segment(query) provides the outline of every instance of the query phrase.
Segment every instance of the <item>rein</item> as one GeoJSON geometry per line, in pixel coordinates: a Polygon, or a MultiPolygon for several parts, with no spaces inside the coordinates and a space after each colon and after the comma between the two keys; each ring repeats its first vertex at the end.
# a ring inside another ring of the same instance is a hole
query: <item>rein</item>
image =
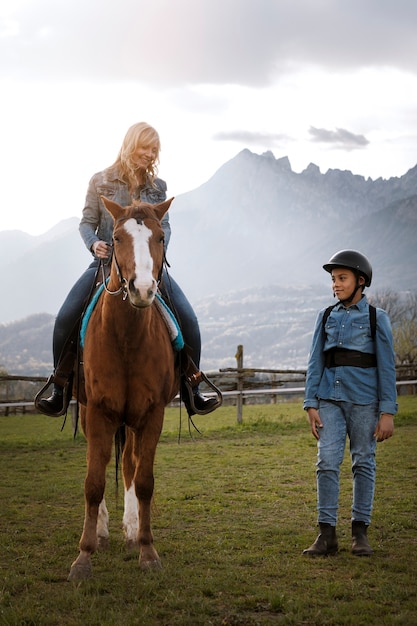
{"type": "Polygon", "coordinates": [[[112,246],[112,253],[111,260],[115,266],[117,275],[119,279],[120,285],[119,289],[115,291],[110,291],[107,287],[107,281],[105,273],[105,263],[103,259],[100,260],[100,262],[102,273],[102,278],[104,289],[109,295],[116,296],[122,293],[124,302],[128,296],[127,287],[128,280],[122,276],[118,262],[115,254],[113,244],[112,246]]]}

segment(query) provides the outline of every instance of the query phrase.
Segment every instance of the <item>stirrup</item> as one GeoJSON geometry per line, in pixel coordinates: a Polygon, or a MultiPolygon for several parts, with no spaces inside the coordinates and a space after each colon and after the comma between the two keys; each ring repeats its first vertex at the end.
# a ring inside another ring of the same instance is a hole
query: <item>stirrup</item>
{"type": "Polygon", "coordinates": [[[39,390],[34,399],[34,404],[37,410],[43,414],[53,417],[58,417],[66,414],[68,409],[69,404],[71,399],[72,391],[72,386],[71,381],[67,381],[63,387],[63,407],[60,411],[53,413],[45,411],[39,403],[44,398],[40,397],[45,393],[49,386],[55,382],[55,378],[54,374],[51,374],[48,379],[45,385],[39,390]]]}
{"type": "Polygon", "coordinates": [[[221,391],[207,378],[203,372],[199,371],[190,377],[186,376],[183,377],[184,384],[188,392],[190,406],[196,414],[205,415],[213,411],[221,406],[223,401],[223,397],[221,391]],[[217,396],[216,403],[211,405],[208,409],[203,410],[197,409],[194,403],[194,397],[193,388],[197,386],[202,380],[215,392],[217,396]]]}

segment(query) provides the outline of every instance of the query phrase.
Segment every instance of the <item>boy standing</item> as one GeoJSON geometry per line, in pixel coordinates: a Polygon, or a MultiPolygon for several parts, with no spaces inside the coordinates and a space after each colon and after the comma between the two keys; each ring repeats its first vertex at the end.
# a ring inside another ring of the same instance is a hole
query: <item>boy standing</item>
{"type": "Polygon", "coordinates": [[[354,250],[342,250],[333,255],[323,268],[331,274],[334,296],[339,299],[335,306],[319,313],[314,331],[307,372],[304,408],[307,412],[312,434],[318,441],[317,474],[318,521],[320,533],[314,543],[302,553],[308,556],[318,556],[337,553],[338,545],[336,527],[338,510],[340,466],[343,460],[347,434],[349,438],[353,480],[352,525],[352,554],[359,556],[370,556],[373,552],[367,537],[367,529],[370,523],[375,487],[376,465],[375,457],[376,443],[392,437],[394,428],[393,415],[397,412],[395,359],[390,321],[385,311],[378,309],[373,320],[367,298],[362,291],[371,284],[372,270],[369,260],[362,254],[354,250]]]}

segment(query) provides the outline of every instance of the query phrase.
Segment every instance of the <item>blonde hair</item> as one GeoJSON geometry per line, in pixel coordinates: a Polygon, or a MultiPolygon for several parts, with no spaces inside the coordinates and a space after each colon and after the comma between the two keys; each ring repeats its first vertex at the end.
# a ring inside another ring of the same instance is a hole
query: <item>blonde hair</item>
{"type": "MultiPolygon", "coordinates": [[[[146,171],[146,176],[152,184],[157,176],[158,170],[160,146],[160,139],[156,130],[151,126],[144,122],[140,122],[131,126],[127,131],[117,158],[114,165],[118,167],[120,173],[123,180],[131,186],[137,186],[138,182],[135,164],[132,157],[140,147],[146,147],[153,144],[157,149],[156,155],[154,159],[149,165],[146,171]]],[[[142,183],[146,183],[143,179],[142,183]]]]}

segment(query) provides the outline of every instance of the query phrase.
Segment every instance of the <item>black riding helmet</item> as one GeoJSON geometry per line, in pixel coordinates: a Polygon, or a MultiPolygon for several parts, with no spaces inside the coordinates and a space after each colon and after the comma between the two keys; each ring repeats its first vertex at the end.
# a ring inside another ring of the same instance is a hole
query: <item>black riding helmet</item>
{"type": "Polygon", "coordinates": [[[332,256],[327,263],[323,265],[324,270],[331,273],[332,269],[339,267],[344,267],[352,270],[361,275],[365,278],[365,286],[369,287],[371,285],[372,277],[372,267],[366,256],[355,250],[346,249],[339,251],[332,256]]]}

